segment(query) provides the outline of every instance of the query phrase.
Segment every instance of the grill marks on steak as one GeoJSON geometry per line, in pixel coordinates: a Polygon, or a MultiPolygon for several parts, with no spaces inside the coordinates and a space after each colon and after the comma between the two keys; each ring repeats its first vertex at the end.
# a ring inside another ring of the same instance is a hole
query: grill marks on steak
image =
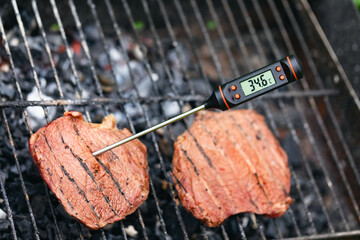
{"type": "Polygon", "coordinates": [[[267,215],[271,217],[281,216],[291,203],[291,199],[288,195],[290,188],[290,174],[287,165],[287,156],[269,130],[261,116],[250,110],[240,110],[236,111],[229,111],[221,113],[207,112],[198,115],[190,129],[178,138],[175,147],[173,162],[173,175],[180,200],[184,206],[197,218],[204,221],[208,226],[219,226],[228,216],[242,212],[251,212],[267,215]]]}
{"type": "Polygon", "coordinates": [[[114,117],[110,116],[106,117],[102,124],[92,124],[85,122],[80,112],[68,112],[61,118],[54,121],[34,134],[30,139],[29,144],[32,155],[42,177],[63,205],[68,213],[78,219],[91,229],[97,229],[115,221],[121,220],[136,210],[147,197],[149,189],[145,146],[137,140],[107,152],[97,157],[92,156],[92,152],[105,146],[131,135],[127,129],[122,130],[116,129],[114,117]]]}

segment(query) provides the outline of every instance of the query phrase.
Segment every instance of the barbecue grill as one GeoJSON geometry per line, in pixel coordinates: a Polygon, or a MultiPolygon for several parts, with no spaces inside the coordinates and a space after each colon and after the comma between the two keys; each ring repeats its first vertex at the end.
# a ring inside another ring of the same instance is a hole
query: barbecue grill
{"type": "Polygon", "coordinates": [[[0,185],[1,189],[0,214],[0,236],[4,239],[231,239],[345,239],[360,238],[360,191],[359,157],[358,145],[360,138],[360,100],[345,73],[306,0],[202,1],[157,0],[121,1],[35,1],[23,2],[12,0],[2,5],[0,22],[1,40],[0,106],[1,110],[0,143],[0,185]],[[291,174],[291,195],[294,202],[281,218],[272,219],[248,213],[232,216],[218,228],[208,228],[186,212],[179,202],[171,177],[172,146],[177,136],[191,125],[191,117],[140,138],[148,149],[150,184],[149,198],[137,211],[123,220],[97,231],[91,231],[68,216],[41,178],[31,158],[27,145],[28,137],[39,128],[68,110],[80,110],[89,121],[99,122],[106,114],[114,113],[120,128],[126,127],[135,133],[198,105],[207,99],[211,88],[290,54],[296,54],[303,64],[305,79],[241,106],[254,109],[265,116],[269,126],[288,154],[291,174]]]}

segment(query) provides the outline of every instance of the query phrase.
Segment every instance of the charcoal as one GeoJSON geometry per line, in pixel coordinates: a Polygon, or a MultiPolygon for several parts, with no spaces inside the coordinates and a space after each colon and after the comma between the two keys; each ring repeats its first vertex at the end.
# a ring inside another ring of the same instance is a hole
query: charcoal
{"type": "Polygon", "coordinates": [[[83,224],[79,224],[80,226],[81,235],[86,238],[90,238],[91,237],[91,233],[89,229],[84,226],[83,224]]]}
{"type": "Polygon", "coordinates": [[[30,220],[25,219],[21,219],[23,220],[15,221],[15,222],[17,230],[20,232],[20,237],[21,235],[22,239],[32,239],[33,237],[33,231],[30,220]]]}
{"type": "Polygon", "coordinates": [[[209,94],[212,90],[212,87],[204,81],[202,80],[204,79],[192,79],[190,82],[190,83],[193,87],[196,94],[204,96],[209,96],[209,94]]]}
{"type": "Polygon", "coordinates": [[[0,219],[0,231],[3,231],[9,228],[10,224],[8,220],[6,219],[0,219]]]}
{"type": "Polygon", "coordinates": [[[38,233],[41,239],[47,239],[48,238],[48,234],[47,234],[46,230],[41,230],[43,229],[38,228],[38,233]]]}
{"type": "Polygon", "coordinates": [[[124,105],[125,110],[129,116],[130,117],[133,119],[135,119],[141,117],[142,117],[142,113],[141,108],[139,105],[139,104],[128,103],[124,105]]]}
{"type": "Polygon", "coordinates": [[[48,205],[46,201],[46,197],[41,195],[35,195],[31,200],[31,205],[33,209],[34,214],[36,219],[38,219],[42,218],[45,212],[47,205],[48,205]]]}
{"type": "Polygon", "coordinates": [[[100,34],[97,30],[95,25],[91,24],[89,24],[84,27],[84,32],[87,37],[87,39],[88,39],[92,41],[99,41],[100,39],[100,34]]]}
{"type": "Polygon", "coordinates": [[[138,90],[139,88],[139,93],[140,97],[149,97],[152,92],[152,81],[150,77],[148,76],[144,76],[137,84],[138,90]]]}
{"type": "Polygon", "coordinates": [[[124,92],[132,88],[132,83],[130,75],[128,66],[125,64],[121,64],[120,66],[119,62],[114,69],[115,74],[116,78],[117,86],[118,91],[123,92],[124,92]]]}
{"type": "Polygon", "coordinates": [[[211,230],[207,229],[204,234],[209,240],[221,240],[222,238],[219,234],[211,230]]]}
{"type": "Polygon", "coordinates": [[[58,212],[68,221],[73,220],[73,218],[65,211],[64,207],[60,204],[58,204],[56,208],[57,212],[58,212]]]}
{"type": "Polygon", "coordinates": [[[2,83],[4,82],[0,82],[0,92],[1,96],[5,96],[9,99],[7,100],[14,100],[15,93],[15,89],[11,86],[13,85],[2,83]]]}

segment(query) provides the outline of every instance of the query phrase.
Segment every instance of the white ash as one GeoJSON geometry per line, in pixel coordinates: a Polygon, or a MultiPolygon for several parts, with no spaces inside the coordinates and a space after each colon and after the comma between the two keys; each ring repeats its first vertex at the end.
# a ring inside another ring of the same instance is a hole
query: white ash
{"type": "Polygon", "coordinates": [[[7,215],[1,208],[0,211],[0,219],[6,219],[7,215]]]}
{"type": "Polygon", "coordinates": [[[181,110],[179,105],[177,101],[165,101],[167,102],[163,102],[162,104],[165,116],[169,118],[172,117],[176,116],[176,115],[180,114],[181,110]]]}
{"type": "MultiPolygon", "coordinates": [[[[27,110],[29,117],[30,123],[32,128],[36,129],[47,124],[46,120],[45,119],[45,115],[44,111],[42,107],[28,107],[27,110]]],[[[32,90],[28,95],[27,97],[27,101],[39,101],[41,100],[37,89],[35,85],[32,90]]],[[[47,107],[49,119],[52,120],[55,116],[56,112],[56,108],[52,107],[47,107]]],[[[42,96],[44,101],[45,100],[52,100],[54,99],[44,94],[42,96]]]]}
{"type": "Polygon", "coordinates": [[[135,229],[133,225],[129,225],[128,227],[125,227],[125,231],[128,236],[132,237],[136,237],[138,235],[138,231],[135,229]]]}

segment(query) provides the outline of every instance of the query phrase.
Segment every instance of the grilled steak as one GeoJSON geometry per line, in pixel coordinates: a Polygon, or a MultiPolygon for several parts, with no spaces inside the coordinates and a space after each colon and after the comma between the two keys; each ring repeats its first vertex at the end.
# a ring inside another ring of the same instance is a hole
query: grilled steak
{"type": "Polygon", "coordinates": [[[95,124],[87,123],[79,112],[66,112],[64,116],[55,120],[32,135],[29,141],[29,148],[42,177],[52,191],[62,204],[68,213],[92,229],[98,229],[110,223],[123,219],[128,215],[134,212],[148,196],[149,188],[149,182],[147,169],[146,148],[139,140],[135,140],[98,156],[94,157],[92,152],[132,135],[127,129],[117,130],[113,115],[106,116],[101,124],[95,124]]]}
{"type": "Polygon", "coordinates": [[[180,199],[184,207],[197,218],[203,221],[210,227],[215,227],[221,224],[225,219],[231,215],[243,212],[250,212],[275,217],[282,216],[293,200],[289,197],[290,183],[290,174],[287,164],[287,156],[268,128],[262,116],[251,110],[237,110],[219,113],[206,111],[198,115],[190,129],[180,136],[175,144],[173,160],[173,178],[180,199]]]}

